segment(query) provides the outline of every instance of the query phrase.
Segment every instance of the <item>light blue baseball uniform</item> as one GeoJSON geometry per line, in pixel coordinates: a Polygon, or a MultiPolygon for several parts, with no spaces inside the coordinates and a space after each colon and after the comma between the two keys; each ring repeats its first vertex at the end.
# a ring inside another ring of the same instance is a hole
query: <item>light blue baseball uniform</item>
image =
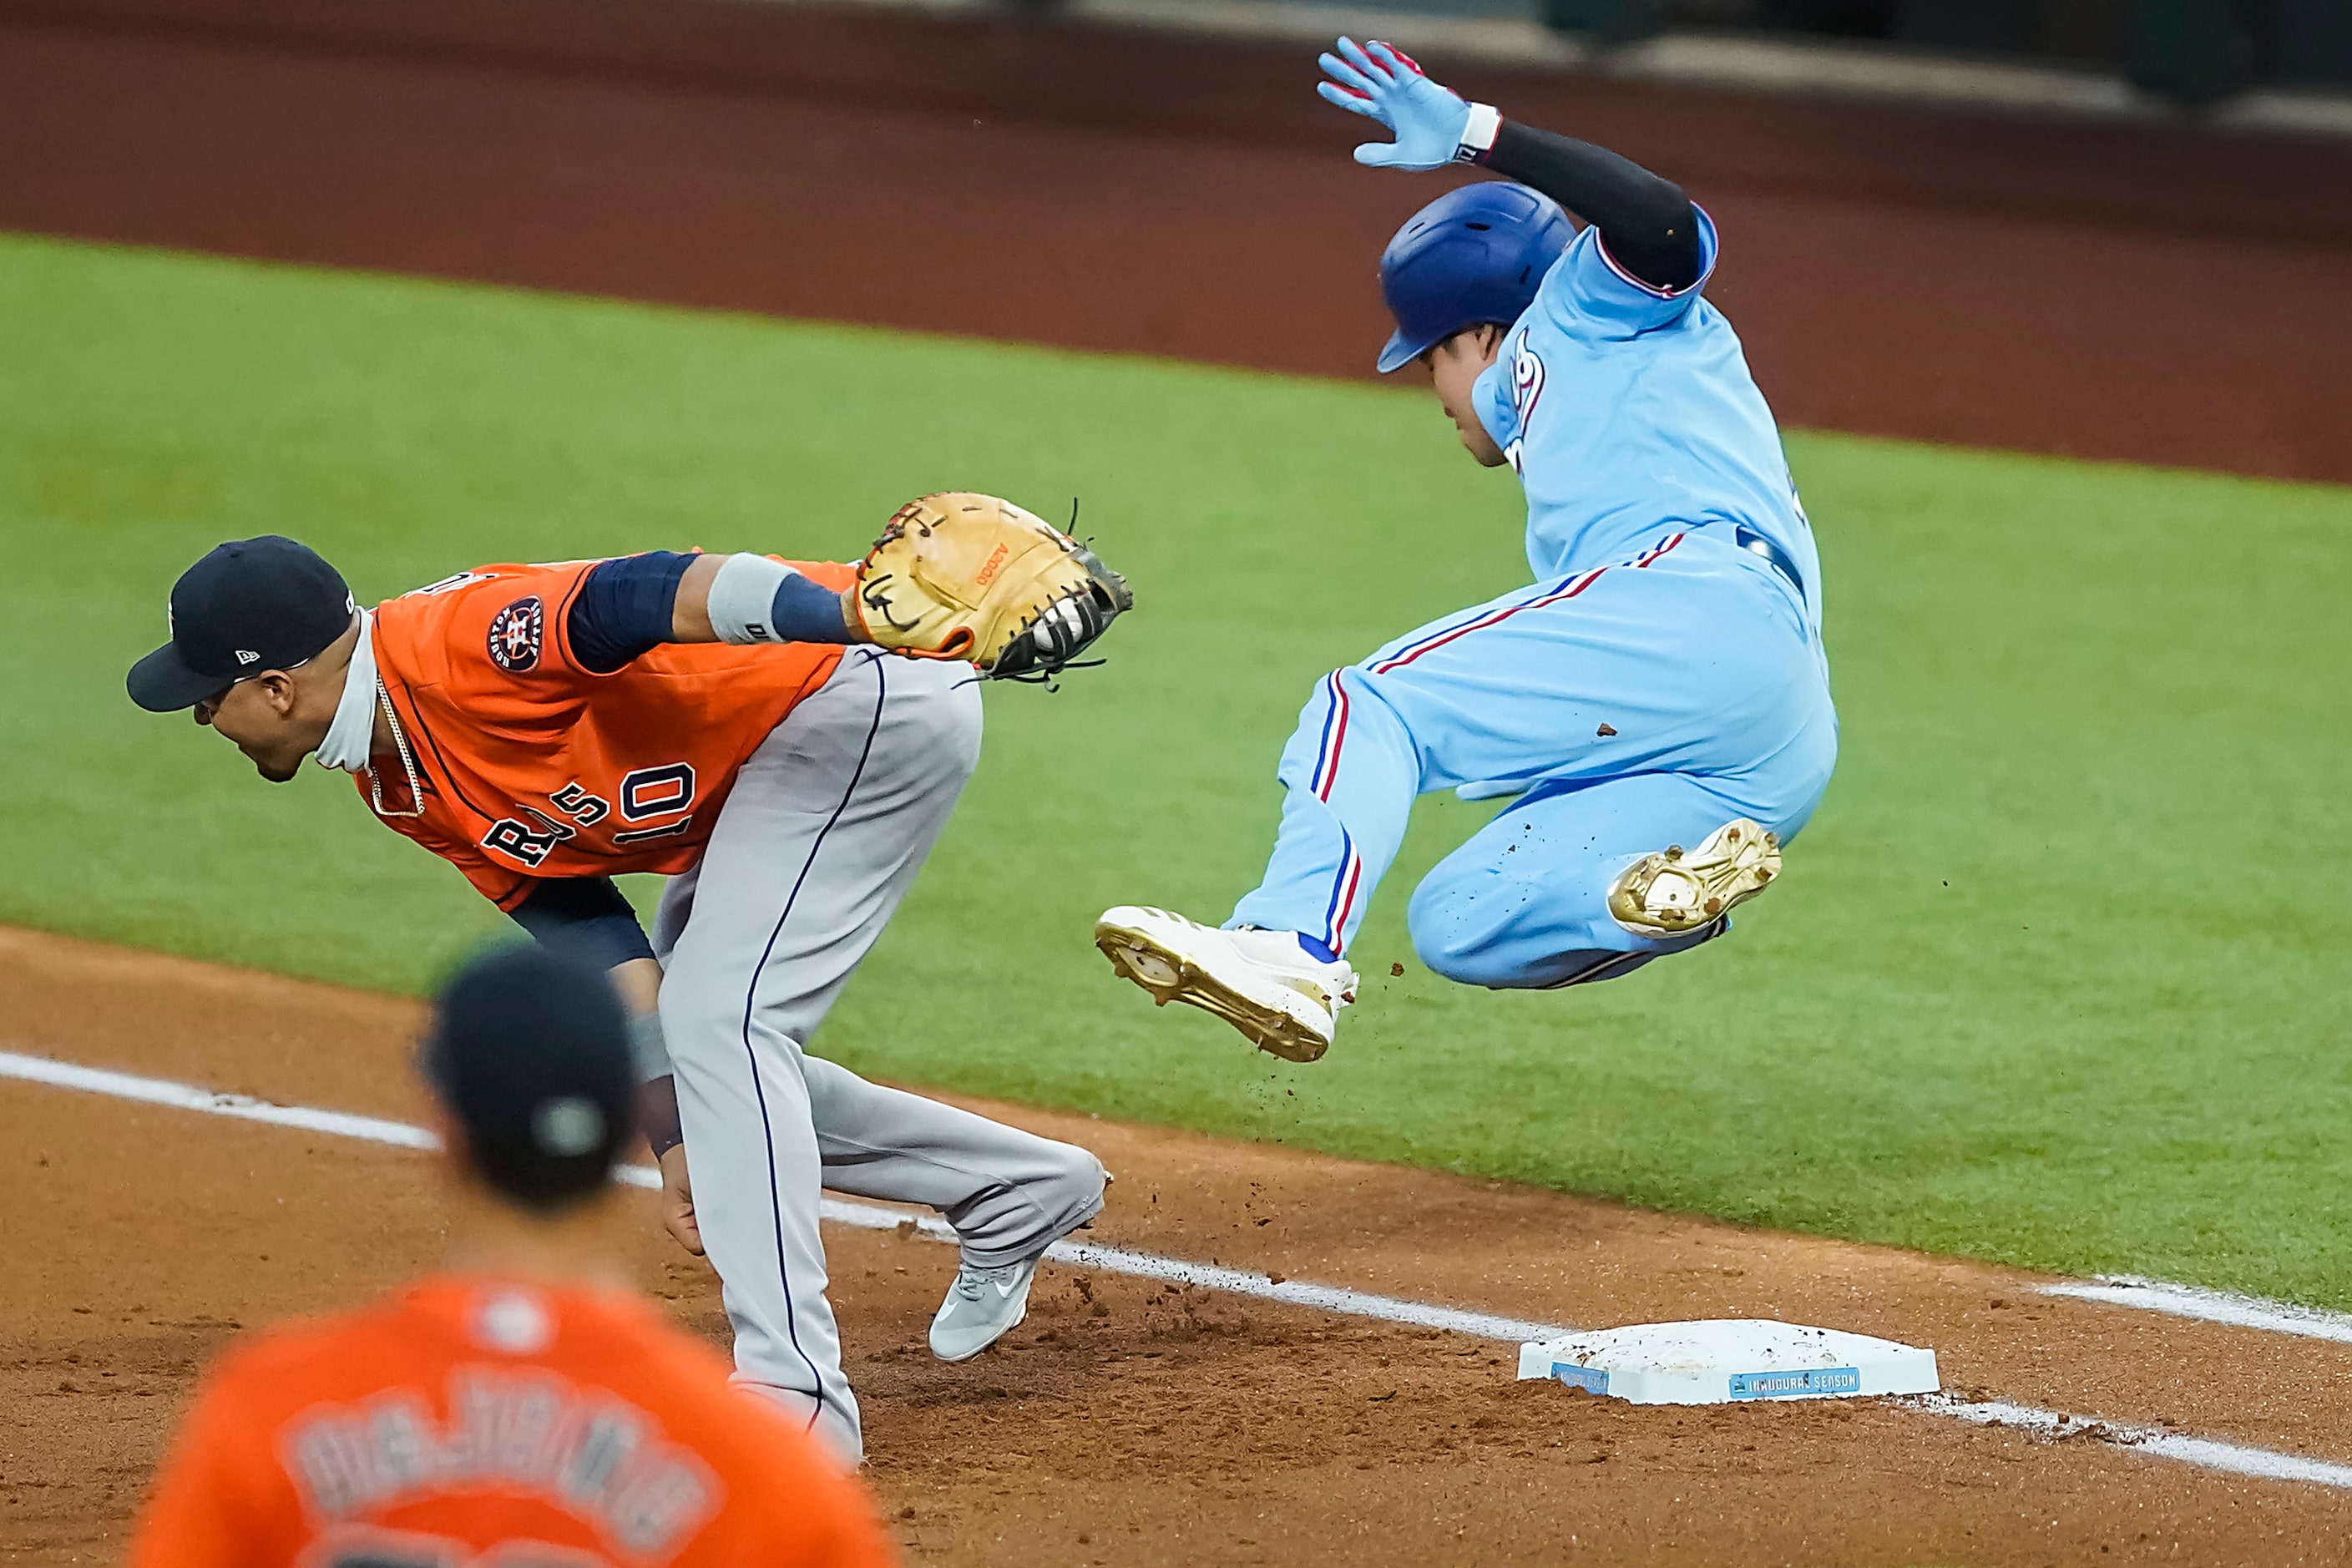
{"type": "Polygon", "coordinates": [[[1520,796],[1425,878],[1408,908],[1412,936],[1423,962],[1454,980],[1496,987],[1548,986],[1611,977],[1718,934],[1728,922],[1664,941],[1627,930],[1605,908],[1607,885],[1640,855],[1697,840],[1740,815],[1791,839],[1810,817],[1832,772],[1837,731],[1821,636],[1819,559],[1770,416],[1726,318],[1700,296],[1717,253],[1715,227],[1701,212],[1704,266],[1699,282],[1677,293],[1649,286],[1619,268],[1589,226],[1562,253],[1475,389],[1478,416],[1519,474],[1528,500],[1528,555],[1535,584],[1421,628],[1318,681],[1278,767],[1286,804],[1266,876],[1227,923],[1295,931],[1342,952],[1401,843],[1413,797],[1438,789],[1520,796]]]}

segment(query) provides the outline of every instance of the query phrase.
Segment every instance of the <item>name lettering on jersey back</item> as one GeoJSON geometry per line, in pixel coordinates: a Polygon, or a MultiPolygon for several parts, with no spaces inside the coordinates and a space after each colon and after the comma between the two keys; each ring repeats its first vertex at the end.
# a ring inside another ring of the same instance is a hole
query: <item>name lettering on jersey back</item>
{"type": "Polygon", "coordinates": [[[694,1452],[667,1440],[652,1416],[605,1390],[583,1389],[547,1369],[509,1371],[478,1365],[455,1368],[448,1381],[446,1422],[436,1415],[419,1390],[396,1388],[356,1405],[313,1408],[288,1428],[281,1448],[286,1468],[310,1514],[322,1525],[349,1521],[454,1491],[520,1494],[551,1506],[589,1526],[627,1556],[658,1563],[677,1554],[724,1500],[719,1480],[694,1452]]]}

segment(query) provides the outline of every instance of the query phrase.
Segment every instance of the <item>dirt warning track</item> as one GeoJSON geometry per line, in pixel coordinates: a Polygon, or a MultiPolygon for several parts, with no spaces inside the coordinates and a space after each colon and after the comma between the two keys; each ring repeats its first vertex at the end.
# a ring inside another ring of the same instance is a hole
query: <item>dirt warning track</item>
{"type": "MultiPolygon", "coordinates": [[[[2334,1562],[2352,1524],[2352,1492],[2213,1474],[2085,1436],[2055,1441],[1874,1402],[1644,1410],[1514,1380],[1507,1344],[1053,1265],[1044,1270],[1029,1321],[997,1352],[959,1368],[933,1363],[921,1340],[953,1254],[919,1236],[832,1227],[835,1300],[867,1418],[874,1484],[911,1562],[971,1563],[1688,1562],[2334,1562]]],[[[2352,1424],[2330,1395],[2352,1372],[2352,1348],[2036,1296],[2032,1278],[1958,1261],[1757,1232],[1506,1185],[992,1106],[990,1111],[1095,1147],[1120,1177],[1094,1239],[1127,1248],[1579,1327],[1693,1316],[1775,1315],[1931,1344],[1960,1392],[2335,1460],[2352,1459],[2352,1424]]],[[[0,1081],[0,1136],[15,1199],[1,1220],[0,1562],[108,1560],[203,1358],[239,1327],[348,1303],[431,1264],[439,1238],[431,1163],[415,1152],[16,1081],[0,1081]]],[[[291,1102],[413,1121],[413,1004],[23,933],[0,934],[7,1049],[291,1102]]],[[[656,1236],[648,1214],[639,1269],[690,1327],[723,1335],[714,1280],[656,1236]]]]}
{"type": "MultiPolygon", "coordinates": [[[[1312,55],[1291,45],[892,10],[676,0],[419,0],[387,7],[291,0],[0,0],[0,226],[1356,377],[1386,331],[1373,268],[1387,235],[1439,186],[1351,165],[1355,126],[1312,97],[1312,55]]],[[[1792,425],[2352,482],[2352,444],[2342,440],[2340,369],[2352,356],[2352,142],[2103,125],[1705,92],[1431,59],[1463,91],[1618,148],[1683,182],[1719,219],[1727,247],[1711,295],[1728,310],[1780,416],[1792,425]]]]}

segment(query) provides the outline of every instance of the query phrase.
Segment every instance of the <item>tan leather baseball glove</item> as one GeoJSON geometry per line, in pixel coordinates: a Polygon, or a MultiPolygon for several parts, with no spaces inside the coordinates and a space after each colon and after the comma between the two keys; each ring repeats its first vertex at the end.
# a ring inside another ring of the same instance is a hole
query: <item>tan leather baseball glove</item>
{"type": "Polygon", "coordinates": [[[919,498],[897,511],[858,569],[855,607],[864,636],[880,647],[914,657],[967,659],[990,678],[1045,679],[1068,666],[1134,603],[1125,580],[1078,542],[1013,502],[981,493],[946,492],[919,498]]]}

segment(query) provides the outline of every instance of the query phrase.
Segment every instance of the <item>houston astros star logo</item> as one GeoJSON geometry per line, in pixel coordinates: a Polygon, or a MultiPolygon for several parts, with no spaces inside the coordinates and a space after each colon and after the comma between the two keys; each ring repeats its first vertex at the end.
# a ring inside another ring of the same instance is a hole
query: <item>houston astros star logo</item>
{"type": "Polygon", "coordinates": [[[545,621],[543,603],[538,595],[530,595],[517,601],[498,611],[488,634],[488,651],[494,663],[509,673],[523,673],[535,668],[540,658],[545,621]]]}

